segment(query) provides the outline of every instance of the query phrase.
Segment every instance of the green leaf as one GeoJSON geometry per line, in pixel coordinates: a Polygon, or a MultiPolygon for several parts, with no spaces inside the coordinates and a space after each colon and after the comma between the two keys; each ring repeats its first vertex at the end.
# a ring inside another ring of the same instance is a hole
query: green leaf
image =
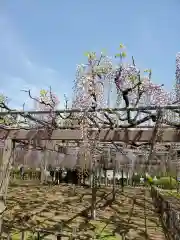
{"type": "Polygon", "coordinates": [[[127,56],[126,53],[127,52],[122,52],[121,55],[122,58],[125,58],[127,56]]]}
{"type": "Polygon", "coordinates": [[[44,97],[45,96],[47,95],[47,91],[43,89],[41,90],[40,91],[40,96],[44,97]]]}
{"type": "Polygon", "coordinates": [[[86,51],[85,56],[89,58],[88,59],[94,60],[96,57],[96,52],[87,52],[86,51]]]}
{"type": "Polygon", "coordinates": [[[124,45],[122,44],[120,44],[120,49],[124,48],[124,45]]]}
{"type": "Polygon", "coordinates": [[[133,82],[135,82],[137,80],[137,76],[133,75],[128,78],[133,82]]]}
{"type": "Polygon", "coordinates": [[[83,54],[87,57],[89,57],[90,52],[86,52],[83,54]]]}
{"type": "Polygon", "coordinates": [[[5,96],[4,95],[0,95],[0,103],[4,103],[5,101],[5,96]]]}
{"type": "Polygon", "coordinates": [[[115,58],[121,57],[121,54],[119,53],[117,54],[115,54],[115,58]]]}
{"type": "Polygon", "coordinates": [[[151,69],[145,69],[144,72],[146,73],[150,73],[151,71],[151,69]]]}
{"type": "Polygon", "coordinates": [[[96,52],[92,52],[91,54],[90,52],[90,57],[92,60],[96,58],[96,52]]]}

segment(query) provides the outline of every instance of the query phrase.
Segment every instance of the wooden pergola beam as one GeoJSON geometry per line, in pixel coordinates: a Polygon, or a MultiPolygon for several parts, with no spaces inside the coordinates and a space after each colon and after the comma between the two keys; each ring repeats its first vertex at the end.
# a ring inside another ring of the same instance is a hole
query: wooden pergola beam
{"type": "MultiPolygon", "coordinates": [[[[22,129],[18,130],[5,130],[1,129],[0,132],[0,139],[4,139],[8,137],[12,139],[21,140],[36,140],[37,142],[43,140],[51,140],[82,141],[83,139],[83,135],[81,130],[75,130],[67,129],[63,130],[58,129],[53,131],[49,133],[45,130],[35,130],[37,129],[30,130],[26,130],[22,129]]],[[[88,129],[88,137],[90,140],[96,138],[97,134],[99,141],[104,142],[113,142],[111,141],[128,143],[131,142],[151,142],[152,137],[153,133],[153,129],[101,129],[100,132],[96,129],[88,129]]],[[[157,142],[180,142],[180,131],[172,128],[167,129],[163,129],[163,132],[160,137],[157,138],[157,142]]]]}

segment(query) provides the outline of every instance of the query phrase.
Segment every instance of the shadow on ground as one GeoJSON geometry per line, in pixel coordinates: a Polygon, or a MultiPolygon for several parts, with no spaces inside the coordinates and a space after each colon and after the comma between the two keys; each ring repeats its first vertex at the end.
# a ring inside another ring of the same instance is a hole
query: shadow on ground
{"type": "Polygon", "coordinates": [[[154,210],[148,190],[144,193],[145,190],[128,188],[126,188],[124,193],[117,189],[116,200],[112,202],[112,189],[108,188],[99,189],[97,193],[97,221],[90,220],[91,198],[91,189],[87,188],[68,186],[69,185],[51,186],[42,186],[38,185],[32,186],[11,186],[9,189],[7,204],[8,207],[4,217],[4,222],[8,229],[12,229],[12,234],[17,229],[46,229],[47,233],[43,233],[42,236],[48,238],[51,232],[61,232],[65,235],[69,236],[72,234],[77,235],[83,239],[88,239],[95,235],[102,239],[107,239],[111,240],[120,239],[124,236],[128,239],[139,239],[160,240],[165,238],[162,228],[157,215],[154,210]]]}

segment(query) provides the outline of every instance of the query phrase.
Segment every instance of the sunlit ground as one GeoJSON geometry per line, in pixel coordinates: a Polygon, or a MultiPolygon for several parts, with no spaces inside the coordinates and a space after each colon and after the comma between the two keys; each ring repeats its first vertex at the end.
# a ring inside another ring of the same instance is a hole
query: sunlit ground
{"type": "Polygon", "coordinates": [[[148,235],[148,239],[157,240],[165,239],[159,220],[152,206],[150,197],[146,195],[146,202],[144,199],[144,190],[140,189],[126,188],[123,194],[120,189],[116,196],[116,201],[112,202],[112,194],[110,194],[113,189],[102,189],[98,190],[97,205],[97,220],[95,221],[90,220],[91,190],[86,188],[78,187],[74,190],[72,186],[63,185],[57,186],[47,186],[35,185],[33,186],[11,186],[9,190],[7,203],[8,209],[5,213],[5,224],[11,231],[14,236],[13,239],[19,239],[19,234],[14,235],[16,229],[41,229],[49,231],[49,233],[45,234],[47,239],[53,239],[53,237],[49,236],[50,232],[61,232],[65,235],[71,235],[72,232],[80,237],[79,239],[89,239],[95,235],[101,236],[105,239],[113,240],[114,239],[122,239],[121,235],[132,237],[128,239],[146,239],[146,234],[148,235]],[[145,228],[145,221],[147,226],[147,231],[145,228]],[[144,203],[146,207],[144,209],[144,203]]]}

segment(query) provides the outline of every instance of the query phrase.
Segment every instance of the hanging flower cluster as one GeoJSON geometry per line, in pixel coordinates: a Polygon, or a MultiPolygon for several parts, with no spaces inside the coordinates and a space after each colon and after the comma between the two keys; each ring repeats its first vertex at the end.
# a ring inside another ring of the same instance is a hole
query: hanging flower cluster
{"type": "Polygon", "coordinates": [[[180,100],[180,53],[177,53],[176,58],[176,74],[175,72],[176,76],[176,87],[175,85],[176,89],[176,98],[179,102],[180,100]]]}
{"type": "Polygon", "coordinates": [[[143,98],[145,96],[149,96],[149,105],[164,105],[171,104],[172,100],[172,96],[171,93],[168,92],[163,89],[163,85],[154,84],[149,78],[144,78],[142,82],[142,86],[144,93],[142,97],[143,98]]]}
{"type": "Polygon", "coordinates": [[[111,59],[103,54],[102,52],[99,58],[98,58],[95,53],[85,53],[88,58],[88,62],[86,65],[82,64],[77,66],[76,77],[75,85],[74,90],[74,101],[73,106],[81,108],[88,108],[92,106],[95,102],[97,106],[102,107],[102,106],[104,99],[104,83],[108,78],[109,80],[112,73],[112,71],[113,65],[111,59]]]}
{"type": "MultiPolygon", "coordinates": [[[[152,73],[150,69],[145,70],[143,75],[140,75],[140,71],[136,66],[134,62],[134,59],[132,58],[133,62],[131,65],[129,64],[124,63],[124,59],[126,55],[122,50],[118,56],[119,58],[120,56],[120,64],[117,68],[116,73],[115,84],[118,91],[118,93],[122,93],[123,91],[127,91],[127,89],[131,89],[131,91],[128,91],[128,96],[130,104],[135,105],[143,104],[152,105],[164,105],[171,104],[172,100],[172,94],[167,92],[163,89],[163,84],[161,85],[155,84],[151,81],[151,77],[152,73]]],[[[121,50],[124,49],[124,45],[120,45],[121,50]]]]}
{"type": "Polygon", "coordinates": [[[60,102],[58,98],[55,94],[50,91],[49,91],[42,89],[41,91],[40,89],[39,97],[35,100],[34,104],[36,109],[42,111],[49,111],[49,113],[47,114],[38,115],[38,118],[41,120],[51,122],[56,117],[54,113],[52,111],[56,110],[58,107],[59,102],[60,102]]]}
{"type": "MultiPolygon", "coordinates": [[[[163,105],[169,105],[177,101],[177,95],[180,95],[180,90],[178,91],[180,84],[176,86],[176,92],[167,92],[164,88],[163,84],[155,84],[152,80],[152,72],[150,68],[142,71],[136,66],[133,56],[131,63],[127,63],[126,50],[124,45],[120,44],[119,54],[118,52],[114,58],[106,56],[104,52],[99,55],[94,52],[90,52],[86,53],[87,59],[87,64],[79,65],[76,72],[76,78],[74,92],[74,106],[76,107],[89,109],[96,101],[96,107],[135,107],[147,105],[156,105],[154,106],[163,105]],[[111,99],[111,106],[107,104],[107,99],[111,99]],[[111,86],[112,91],[108,91],[111,86]]],[[[176,58],[176,78],[180,80],[180,54],[178,54],[176,58]]],[[[174,112],[166,110],[165,114],[169,118],[174,118],[174,112]]],[[[146,112],[136,113],[142,116],[148,116],[146,112]]],[[[126,112],[121,114],[121,119],[125,119],[126,112]]],[[[135,111],[134,113],[130,114],[132,119],[135,113],[135,111]]]]}
{"type": "Polygon", "coordinates": [[[40,110],[53,110],[57,109],[58,105],[60,102],[57,96],[53,93],[49,91],[43,89],[41,90],[40,91],[40,96],[38,97],[37,108],[40,110]]]}

